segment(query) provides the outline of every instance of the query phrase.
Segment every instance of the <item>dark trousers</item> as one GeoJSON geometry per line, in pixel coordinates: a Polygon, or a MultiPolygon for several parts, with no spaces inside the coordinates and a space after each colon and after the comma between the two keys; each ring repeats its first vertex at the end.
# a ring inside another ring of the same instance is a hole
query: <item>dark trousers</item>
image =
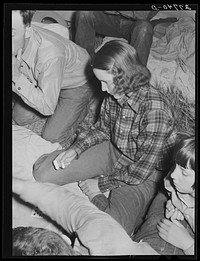
{"type": "Polygon", "coordinates": [[[123,38],[127,40],[136,50],[138,54],[140,60],[142,64],[146,66],[153,38],[153,28],[149,21],[143,20],[139,20],[135,21],[130,19],[127,19],[119,15],[114,15],[106,14],[102,11],[77,11],[76,16],[75,24],[76,30],[75,39],[75,43],[86,49],[92,58],[94,54],[95,44],[95,33],[105,36],[123,38]]]}
{"type": "MultiPolygon", "coordinates": [[[[157,226],[158,222],[163,218],[165,217],[165,205],[168,199],[168,197],[165,189],[163,189],[158,192],[149,209],[144,222],[138,231],[132,238],[134,241],[138,242],[141,240],[144,242],[148,242],[154,250],[155,249],[159,254],[164,255],[184,255],[184,252],[180,249],[167,242],[160,237],[158,233],[157,226]]],[[[185,220],[181,221],[181,222],[187,229],[193,238],[193,236],[194,236],[192,231],[188,224],[185,220]]]]}

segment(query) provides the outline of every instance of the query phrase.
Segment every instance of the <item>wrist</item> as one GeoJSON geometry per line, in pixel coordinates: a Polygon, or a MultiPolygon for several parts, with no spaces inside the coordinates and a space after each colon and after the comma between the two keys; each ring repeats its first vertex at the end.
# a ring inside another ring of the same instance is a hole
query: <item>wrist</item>
{"type": "Polygon", "coordinates": [[[185,242],[183,246],[182,245],[182,249],[184,252],[187,251],[193,244],[194,246],[194,239],[189,235],[186,241],[186,239],[183,241],[185,242]]]}
{"type": "Polygon", "coordinates": [[[190,246],[189,248],[188,246],[188,248],[184,250],[184,253],[187,255],[194,255],[194,241],[190,246]]]}

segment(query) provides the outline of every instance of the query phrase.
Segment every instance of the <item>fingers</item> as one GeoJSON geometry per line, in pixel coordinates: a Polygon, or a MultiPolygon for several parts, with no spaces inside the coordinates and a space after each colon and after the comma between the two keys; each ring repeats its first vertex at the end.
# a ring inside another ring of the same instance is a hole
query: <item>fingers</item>
{"type": "Polygon", "coordinates": [[[179,227],[185,227],[177,220],[172,220],[173,223],[179,227]]]}
{"type": "Polygon", "coordinates": [[[87,196],[90,191],[89,186],[88,188],[87,182],[83,181],[79,181],[78,184],[83,193],[85,193],[87,196]]]}
{"type": "Polygon", "coordinates": [[[174,220],[183,220],[184,218],[183,214],[177,209],[176,208],[171,216],[171,220],[173,221],[174,220]]]}
{"type": "Polygon", "coordinates": [[[167,237],[165,233],[160,231],[158,231],[159,236],[164,240],[167,241],[167,237]]]}
{"type": "Polygon", "coordinates": [[[53,162],[53,164],[56,170],[58,170],[60,168],[64,169],[66,167],[71,163],[69,162],[64,162],[58,161],[56,158],[53,162]]]}
{"type": "Polygon", "coordinates": [[[76,156],[76,152],[72,150],[68,150],[70,151],[65,151],[61,153],[54,159],[53,164],[56,170],[58,170],[60,168],[65,169],[63,168],[67,167],[76,156]]]}
{"type": "Polygon", "coordinates": [[[165,218],[170,218],[172,215],[174,211],[174,209],[170,210],[167,210],[165,216],[167,217],[165,218]]]}
{"type": "Polygon", "coordinates": [[[61,153],[54,159],[53,164],[56,170],[57,170],[62,167],[61,160],[64,155],[65,155],[66,151],[65,151],[61,153]]]}
{"type": "Polygon", "coordinates": [[[86,189],[88,187],[87,182],[83,181],[79,181],[78,184],[81,189],[86,189]]]}
{"type": "Polygon", "coordinates": [[[57,170],[59,169],[59,165],[56,159],[53,161],[54,168],[57,170]]]}

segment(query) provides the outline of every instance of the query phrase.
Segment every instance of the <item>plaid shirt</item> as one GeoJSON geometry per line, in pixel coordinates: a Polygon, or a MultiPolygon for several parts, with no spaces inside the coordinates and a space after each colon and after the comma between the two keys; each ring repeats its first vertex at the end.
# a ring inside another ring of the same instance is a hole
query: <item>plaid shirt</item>
{"type": "Polygon", "coordinates": [[[96,124],[86,131],[81,133],[77,141],[73,147],[79,155],[84,151],[94,145],[102,142],[105,140],[110,140],[121,153],[121,155],[113,166],[111,173],[108,173],[108,176],[100,177],[98,181],[98,185],[101,192],[107,191],[125,184],[137,185],[147,179],[157,169],[162,169],[162,160],[164,156],[174,144],[176,136],[174,129],[174,121],[172,113],[160,92],[151,86],[144,86],[134,93],[130,93],[117,102],[111,95],[107,95],[104,100],[101,107],[100,117],[96,124]]]}

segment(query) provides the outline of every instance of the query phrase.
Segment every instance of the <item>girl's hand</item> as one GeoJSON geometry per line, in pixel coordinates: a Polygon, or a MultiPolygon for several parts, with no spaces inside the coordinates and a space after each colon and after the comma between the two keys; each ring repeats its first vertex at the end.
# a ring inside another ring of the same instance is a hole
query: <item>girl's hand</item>
{"type": "Polygon", "coordinates": [[[182,220],[184,219],[184,215],[175,207],[174,206],[171,201],[172,200],[168,200],[166,204],[166,208],[165,215],[167,219],[176,220],[182,220]]]}
{"type": "Polygon", "coordinates": [[[184,220],[184,215],[180,212],[182,211],[180,211],[176,208],[175,207],[173,214],[172,214],[170,219],[172,220],[170,221],[177,220],[184,220]]]}
{"type": "Polygon", "coordinates": [[[166,208],[165,213],[166,218],[168,218],[169,219],[172,215],[175,209],[171,201],[172,200],[168,200],[166,204],[166,208]]]}
{"type": "Polygon", "coordinates": [[[167,219],[163,219],[158,223],[157,227],[159,236],[167,242],[183,250],[184,251],[190,247],[194,242],[194,240],[190,235],[186,228],[178,221],[177,220],[173,220],[173,222],[167,219]]]}
{"type": "Polygon", "coordinates": [[[53,162],[55,169],[58,170],[60,168],[64,169],[67,166],[71,163],[71,161],[77,157],[77,154],[75,150],[71,149],[68,150],[63,152],[58,155],[53,162]]]}

